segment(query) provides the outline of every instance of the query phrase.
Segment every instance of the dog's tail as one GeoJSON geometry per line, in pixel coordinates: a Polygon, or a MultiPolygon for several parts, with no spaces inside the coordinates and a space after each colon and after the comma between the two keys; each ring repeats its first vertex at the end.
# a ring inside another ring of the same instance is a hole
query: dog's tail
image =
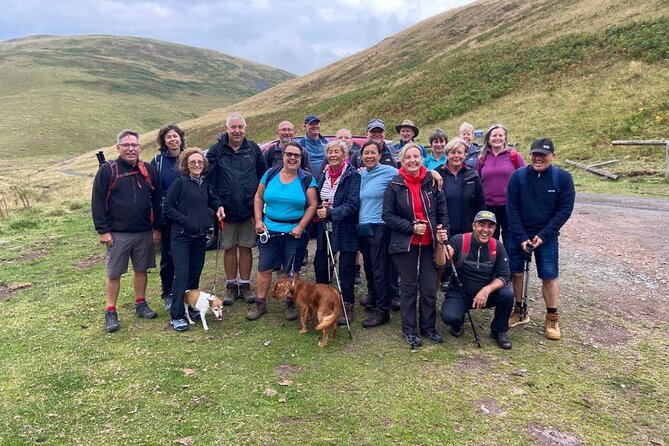
{"type": "Polygon", "coordinates": [[[337,313],[333,313],[329,315],[324,317],[323,318],[319,324],[314,328],[317,330],[322,330],[329,326],[333,324],[333,323],[337,318],[337,313]]]}

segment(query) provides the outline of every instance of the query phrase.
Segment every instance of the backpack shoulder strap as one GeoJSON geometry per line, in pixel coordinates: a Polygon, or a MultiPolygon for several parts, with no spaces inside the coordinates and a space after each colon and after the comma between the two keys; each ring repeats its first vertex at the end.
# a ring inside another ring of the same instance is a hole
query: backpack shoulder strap
{"type": "Polygon", "coordinates": [[[280,166],[276,167],[272,167],[268,170],[267,177],[266,186],[269,185],[270,181],[278,174],[282,167],[283,166],[280,166]]]}
{"type": "Polygon", "coordinates": [[[149,173],[145,163],[142,161],[138,161],[137,165],[140,173],[145,180],[150,190],[153,191],[155,188],[152,183],[151,177],[149,173]]]}
{"type": "Polygon", "coordinates": [[[489,247],[491,258],[491,262],[494,264],[496,262],[497,250],[497,240],[491,237],[489,241],[489,247]]]}
{"type": "Polygon", "coordinates": [[[519,169],[520,165],[519,154],[517,150],[512,148],[510,150],[510,157],[513,165],[516,170],[519,169]]]}
{"type": "Polygon", "coordinates": [[[461,253],[456,262],[456,268],[460,268],[464,263],[468,256],[470,250],[471,238],[471,232],[463,233],[463,242],[462,246],[461,253]]]}
{"type": "Polygon", "coordinates": [[[559,168],[555,166],[551,166],[551,171],[553,187],[554,188],[556,193],[560,192],[558,176],[559,170],[559,168]]]}
{"type": "Polygon", "coordinates": [[[106,194],[105,201],[106,209],[109,210],[109,202],[112,190],[115,187],[118,176],[118,165],[115,160],[110,160],[106,162],[110,169],[111,174],[108,189],[106,194]]]}

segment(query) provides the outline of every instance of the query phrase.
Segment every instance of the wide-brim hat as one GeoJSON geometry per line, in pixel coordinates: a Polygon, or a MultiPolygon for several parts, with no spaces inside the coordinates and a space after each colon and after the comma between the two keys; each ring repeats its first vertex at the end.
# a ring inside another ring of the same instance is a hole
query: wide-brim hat
{"type": "Polygon", "coordinates": [[[400,124],[395,127],[398,134],[400,131],[402,127],[406,127],[411,128],[414,132],[414,137],[418,136],[419,132],[419,130],[411,120],[407,119],[403,120],[401,124],[400,124]]]}

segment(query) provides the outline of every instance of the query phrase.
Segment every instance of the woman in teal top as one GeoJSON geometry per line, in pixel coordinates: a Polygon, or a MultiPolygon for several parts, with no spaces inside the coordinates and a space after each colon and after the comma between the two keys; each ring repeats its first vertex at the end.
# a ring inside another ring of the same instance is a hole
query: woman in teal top
{"type": "Polygon", "coordinates": [[[437,129],[429,136],[429,141],[431,148],[431,152],[423,161],[423,165],[430,171],[434,170],[438,167],[446,163],[447,159],[445,148],[448,141],[448,137],[443,130],[437,129]]]}
{"type": "MultiPolygon", "coordinates": [[[[247,319],[256,320],[266,312],[266,303],[271,281],[272,272],[282,269],[287,274],[299,275],[308,242],[308,235],[305,230],[315,214],[317,203],[316,183],[311,174],[299,168],[303,148],[295,142],[289,142],[284,149],[283,158],[283,166],[268,170],[261,179],[254,201],[255,228],[259,236],[259,253],[257,279],[256,278],[258,292],[255,305],[248,311],[247,319]]],[[[298,316],[294,301],[286,300],[285,319],[294,320],[298,316]]]]}

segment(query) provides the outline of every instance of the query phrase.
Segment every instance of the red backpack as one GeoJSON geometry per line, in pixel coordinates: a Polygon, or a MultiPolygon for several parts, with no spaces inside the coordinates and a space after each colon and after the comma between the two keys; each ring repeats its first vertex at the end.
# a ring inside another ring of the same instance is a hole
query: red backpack
{"type": "MultiPolygon", "coordinates": [[[[463,234],[463,244],[461,254],[458,258],[456,263],[456,267],[460,268],[464,263],[470,251],[471,239],[472,232],[468,232],[463,234]]],[[[492,263],[494,264],[496,260],[497,250],[497,240],[491,237],[489,241],[489,246],[491,258],[492,263]]]]}
{"type": "MultiPolygon", "coordinates": [[[[109,201],[112,191],[116,185],[118,179],[124,177],[129,177],[141,174],[141,175],[145,180],[148,186],[151,191],[156,190],[152,183],[150,175],[143,161],[138,161],[138,170],[124,173],[119,175],[118,170],[118,163],[114,160],[110,160],[105,164],[109,165],[111,173],[111,178],[105,200],[106,209],[109,210],[109,201]]],[[[150,221],[153,223],[154,216],[153,209],[151,210],[150,221]]],[[[139,188],[143,187],[139,181],[137,183],[139,188]]]]}
{"type": "MultiPolygon", "coordinates": [[[[512,164],[516,170],[520,167],[520,158],[519,153],[516,149],[512,148],[509,148],[509,152],[512,164]]],[[[485,158],[480,158],[479,161],[479,172],[483,167],[485,162],[485,158]]]]}

